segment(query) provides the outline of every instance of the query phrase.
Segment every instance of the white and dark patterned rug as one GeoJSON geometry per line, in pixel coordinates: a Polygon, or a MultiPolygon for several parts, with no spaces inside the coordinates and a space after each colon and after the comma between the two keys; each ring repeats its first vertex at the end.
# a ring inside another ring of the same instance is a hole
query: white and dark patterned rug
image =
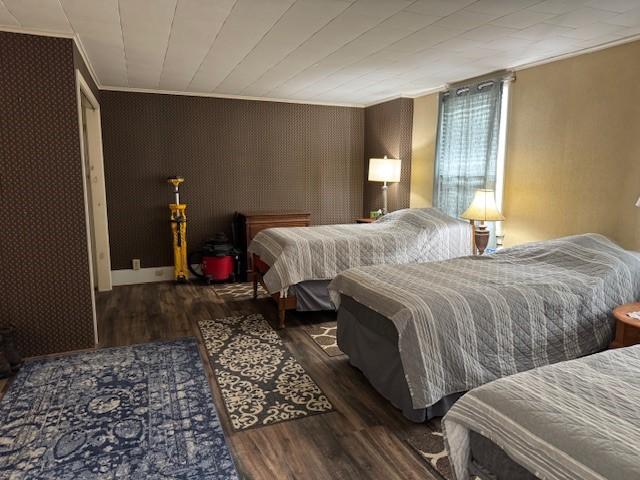
{"type": "Polygon", "coordinates": [[[198,478],[234,479],[238,476],[217,416],[195,339],[189,338],[171,342],[155,343],[108,349],[28,362],[22,368],[0,404],[0,478],[49,479],[66,480],[86,478],[168,478],[188,480],[198,478]]]}
{"type": "MultiPolygon", "coordinates": [[[[214,289],[219,298],[226,301],[245,301],[253,299],[253,282],[244,282],[240,283],[215,284],[214,289]]],[[[258,288],[258,298],[264,298],[268,297],[268,293],[264,289],[259,283],[258,288]]]]}
{"type": "Polygon", "coordinates": [[[280,338],[259,313],[199,321],[199,325],[233,428],[239,430],[268,425],[330,411],[334,408],[325,395],[283,344],[280,338]]]}
{"type": "Polygon", "coordinates": [[[303,327],[305,331],[311,338],[329,357],[333,357],[343,355],[343,352],[338,348],[336,335],[337,327],[336,322],[328,322],[314,325],[306,325],[303,327]]]}
{"type": "MultiPolygon", "coordinates": [[[[424,429],[417,432],[407,438],[407,441],[427,464],[445,480],[454,480],[453,472],[449,460],[449,454],[444,444],[444,440],[440,418],[435,418],[425,423],[424,429]]],[[[479,477],[473,477],[473,480],[480,480],[479,477]]]]}

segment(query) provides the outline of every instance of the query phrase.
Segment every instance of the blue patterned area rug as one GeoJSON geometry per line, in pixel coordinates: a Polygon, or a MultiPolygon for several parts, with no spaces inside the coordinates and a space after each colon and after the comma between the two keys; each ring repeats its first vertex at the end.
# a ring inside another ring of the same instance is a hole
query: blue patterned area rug
{"type": "Polygon", "coordinates": [[[323,392],[283,344],[279,336],[259,313],[199,321],[199,325],[233,428],[237,431],[281,422],[333,411],[333,406],[323,392]]]}
{"type": "Polygon", "coordinates": [[[33,361],[25,364],[0,404],[0,478],[69,480],[74,479],[238,479],[237,473],[218,419],[195,339],[189,338],[175,341],[101,350],[33,361]]]}

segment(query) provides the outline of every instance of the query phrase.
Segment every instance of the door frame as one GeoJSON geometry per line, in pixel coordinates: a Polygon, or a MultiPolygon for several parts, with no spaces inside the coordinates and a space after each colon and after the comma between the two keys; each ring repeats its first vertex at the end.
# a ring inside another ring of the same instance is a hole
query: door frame
{"type": "Polygon", "coordinates": [[[105,182],[100,109],[99,103],[80,71],[76,68],[76,88],[83,188],[89,274],[93,317],[95,343],[98,344],[98,336],[95,294],[95,287],[100,291],[108,291],[112,289],[111,268],[105,182]],[[82,96],[83,94],[94,109],[86,111],[87,139],[86,149],[84,144],[83,125],[82,119],[83,113],[82,96]],[[87,187],[87,163],[90,168],[91,189],[87,187]],[[94,240],[96,247],[96,252],[92,252],[91,227],[92,222],[94,240]],[[93,255],[95,256],[97,285],[94,284],[93,255]],[[89,153],[89,160],[85,159],[85,151],[89,153]],[[92,211],[93,222],[88,218],[92,211]],[[92,209],[88,208],[91,201],[92,209]]]}

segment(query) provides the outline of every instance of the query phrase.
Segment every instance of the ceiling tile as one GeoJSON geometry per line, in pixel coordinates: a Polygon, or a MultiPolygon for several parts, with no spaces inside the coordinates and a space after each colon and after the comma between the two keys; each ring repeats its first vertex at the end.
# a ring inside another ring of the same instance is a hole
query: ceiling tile
{"type": "Polygon", "coordinates": [[[478,41],[481,42],[495,42],[514,33],[517,33],[518,29],[509,28],[493,25],[484,25],[464,33],[460,36],[465,39],[478,41]]]}
{"type": "Polygon", "coordinates": [[[442,27],[434,24],[410,35],[387,46],[384,50],[400,53],[414,53],[441,43],[446,40],[456,37],[457,33],[445,27],[442,27]]]}
{"type": "Polygon", "coordinates": [[[570,12],[560,15],[548,20],[547,23],[574,28],[583,27],[596,22],[601,21],[605,22],[609,19],[613,18],[617,15],[613,12],[589,7],[582,7],[570,12]]]}
{"type": "Polygon", "coordinates": [[[212,45],[236,0],[179,0],[171,28],[170,40],[167,49],[158,86],[164,90],[184,91],[188,89],[189,84],[212,45]]]}
{"type": "Polygon", "coordinates": [[[80,37],[83,46],[101,83],[105,85],[118,86],[127,86],[127,73],[118,6],[117,0],[60,0],[73,29],[80,37]]]}
{"type": "Polygon", "coordinates": [[[476,12],[491,15],[502,16],[510,14],[539,3],[539,0],[478,0],[464,9],[465,11],[476,12]]]}
{"type": "Polygon", "coordinates": [[[544,13],[559,14],[563,14],[571,11],[583,6],[589,0],[546,0],[530,7],[529,8],[530,10],[544,13]]]}
{"type": "Polygon", "coordinates": [[[264,71],[268,70],[316,33],[320,29],[350,6],[351,2],[340,0],[328,0],[321,2],[314,0],[299,0],[292,6],[254,48],[215,89],[216,92],[237,94],[260,77],[264,71]]]}
{"type": "Polygon", "coordinates": [[[227,76],[271,29],[287,10],[291,7],[295,0],[266,0],[259,2],[248,0],[238,0],[224,24],[213,45],[190,83],[190,88],[195,91],[210,92],[227,76]]]}
{"type": "Polygon", "coordinates": [[[539,40],[551,35],[561,35],[569,33],[573,30],[572,28],[549,24],[541,23],[527,28],[513,34],[511,35],[514,37],[535,40],[539,40]]]}
{"type": "Polygon", "coordinates": [[[577,28],[561,35],[573,39],[586,40],[595,39],[624,30],[624,27],[599,22],[597,23],[577,28]]]}
{"type": "Polygon", "coordinates": [[[606,20],[606,23],[629,27],[640,25],[640,7],[639,7],[624,13],[616,15],[606,20]]]}
{"type": "Polygon", "coordinates": [[[403,93],[430,90],[446,83],[495,70],[541,61],[640,35],[640,0],[245,0],[4,0],[0,0],[0,22],[13,28],[76,33],[102,86],[127,86],[178,91],[235,94],[274,98],[351,103],[376,101],[403,93]]]}
{"type": "MultiPolygon", "coordinates": [[[[331,75],[368,58],[381,58],[380,52],[390,45],[410,36],[414,31],[422,29],[440,18],[402,11],[386,20],[315,64],[299,73],[280,85],[275,91],[297,92],[318,82],[324,83],[331,75]]],[[[397,58],[398,54],[386,54],[386,61],[397,58]]]]}
{"type": "Polygon", "coordinates": [[[554,55],[564,54],[574,48],[580,48],[581,42],[578,40],[561,36],[549,36],[531,45],[527,50],[534,52],[539,52],[554,55]]]}
{"type": "Polygon", "coordinates": [[[637,0],[592,0],[586,4],[586,6],[610,11],[619,13],[623,13],[637,8],[640,2],[637,0]]]}
{"type": "Polygon", "coordinates": [[[159,82],[159,87],[165,90],[182,91],[187,90],[189,84],[211,47],[229,13],[235,3],[235,0],[180,0],[177,6],[170,35],[170,41],[166,53],[159,82]]]}
{"type": "Polygon", "coordinates": [[[461,33],[478,27],[491,21],[496,19],[499,15],[467,11],[461,10],[440,20],[433,25],[435,26],[448,29],[452,32],[461,33]]]}
{"type": "Polygon", "coordinates": [[[502,17],[492,21],[492,24],[507,27],[518,29],[523,29],[542,22],[554,17],[555,14],[537,12],[529,9],[525,9],[502,17]]]}
{"type": "Polygon", "coordinates": [[[484,46],[498,51],[509,52],[516,56],[525,48],[529,47],[536,42],[539,38],[523,38],[510,35],[496,40],[492,42],[487,42],[484,46]]]}
{"type": "Polygon", "coordinates": [[[406,10],[412,12],[429,15],[446,16],[451,14],[473,3],[476,0],[419,0],[408,6],[406,10]]]}
{"type": "Polygon", "coordinates": [[[178,0],[119,0],[119,7],[123,35],[125,56],[127,66],[128,84],[133,87],[148,88],[158,88],[165,55],[170,37],[171,27],[178,0]]]}
{"type": "Polygon", "coordinates": [[[341,15],[332,21],[275,66],[263,74],[259,79],[244,90],[243,94],[260,96],[265,95],[303,70],[310,67],[316,63],[366,32],[409,5],[411,1],[358,0],[341,15]]]}
{"type": "Polygon", "coordinates": [[[5,7],[19,22],[22,27],[38,30],[65,33],[72,33],[72,29],[69,23],[59,0],[3,0],[5,7]]]}
{"type": "Polygon", "coordinates": [[[15,26],[20,25],[18,21],[9,11],[1,0],[0,1],[0,25],[11,26],[15,26]]]}

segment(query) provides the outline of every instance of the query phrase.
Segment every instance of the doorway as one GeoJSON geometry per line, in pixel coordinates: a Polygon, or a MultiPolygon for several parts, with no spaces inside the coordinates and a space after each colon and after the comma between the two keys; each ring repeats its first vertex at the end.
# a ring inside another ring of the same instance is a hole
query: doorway
{"type": "Polygon", "coordinates": [[[108,291],[112,289],[111,269],[106,201],[106,195],[99,102],[80,72],[76,69],[77,100],[82,163],[82,171],[86,221],[87,243],[95,339],[96,345],[98,341],[95,301],[95,291],[108,291]]]}
{"type": "MultiPolygon", "coordinates": [[[[88,150],[89,140],[87,118],[94,109],[84,92],[81,91],[81,111],[83,146],[84,180],[88,200],[93,198],[91,175],[92,170],[90,160],[90,154],[88,150]]],[[[99,268],[97,260],[97,249],[96,242],[94,213],[92,201],[88,201],[86,205],[88,217],[88,226],[87,231],[89,238],[91,249],[92,277],[94,290],[99,290],[99,283],[98,272],[99,268]]]]}

